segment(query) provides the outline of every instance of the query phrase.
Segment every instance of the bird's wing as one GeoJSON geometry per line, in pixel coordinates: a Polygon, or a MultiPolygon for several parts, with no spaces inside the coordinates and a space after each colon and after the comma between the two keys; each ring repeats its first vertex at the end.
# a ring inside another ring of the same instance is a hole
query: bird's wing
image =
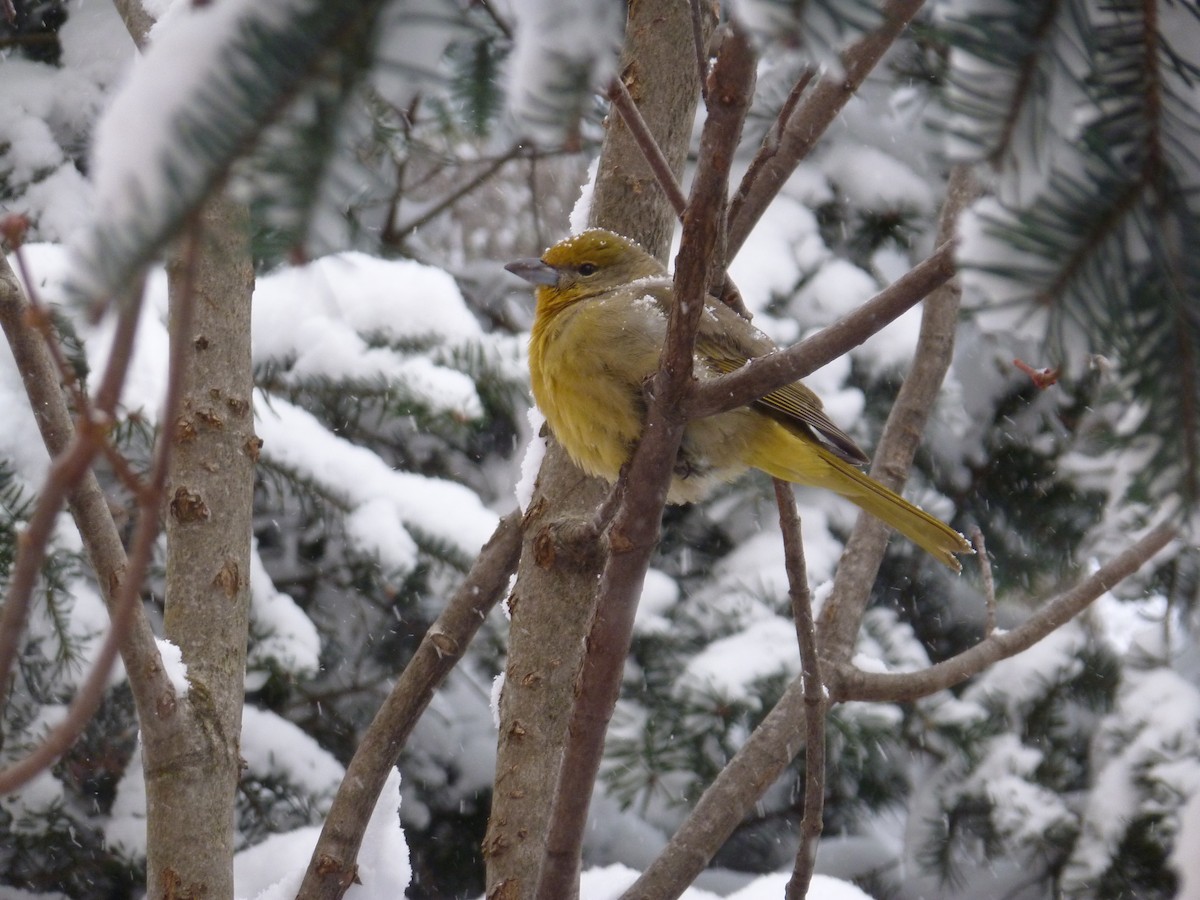
{"type": "MultiPolygon", "coordinates": [[[[820,398],[802,383],[797,381],[772,391],[753,404],[755,408],[775,419],[785,426],[817,441],[848,462],[858,465],[867,463],[869,459],[857,443],[825,414],[820,398]]],[[[742,367],[749,359],[768,354],[776,349],[773,343],[749,323],[718,301],[710,300],[709,306],[712,316],[704,316],[697,340],[697,350],[709,360],[718,372],[726,374],[742,367]]]]}
{"type": "MultiPolygon", "coordinates": [[[[853,439],[840,428],[825,414],[819,397],[802,383],[797,381],[769,393],[751,405],[790,428],[814,438],[848,462],[860,465],[869,462],[869,458],[853,439]]],[[[747,359],[729,355],[728,352],[714,351],[706,346],[702,351],[720,373],[725,374],[736,370],[746,363],[747,359]]]]}
{"type": "MultiPolygon", "coordinates": [[[[847,462],[857,465],[867,464],[869,458],[853,439],[834,423],[824,412],[820,398],[802,383],[797,381],[771,392],[751,405],[792,430],[819,443],[847,462]]],[[[726,374],[742,367],[748,360],[775,351],[775,345],[748,322],[719,301],[709,297],[700,325],[696,345],[697,353],[709,361],[717,373],[726,374]]],[[[664,278],[656,281],[646,293],[665,313],[670,307],[671,290],[669,281],[664,278]]]]}

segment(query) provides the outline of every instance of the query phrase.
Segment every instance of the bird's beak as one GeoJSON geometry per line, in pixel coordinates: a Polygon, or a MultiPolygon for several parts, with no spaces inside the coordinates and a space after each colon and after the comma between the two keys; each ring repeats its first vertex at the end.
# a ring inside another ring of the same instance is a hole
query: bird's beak
{"type": "Polygon", "coordinates": [[[559,277],[557,270],[536,258],[525,258],[516,260],[505,265],[505,269],[531,283],[537,285],[556,285],[559,277]]]}

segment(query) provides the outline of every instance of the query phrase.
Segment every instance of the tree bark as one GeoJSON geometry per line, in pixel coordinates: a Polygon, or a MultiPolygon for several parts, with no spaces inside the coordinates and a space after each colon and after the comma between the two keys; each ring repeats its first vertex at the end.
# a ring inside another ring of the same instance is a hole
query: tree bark
{"type": "Polygon", "coordinates": [[[168,263],[172,339],[185,341],[189,350],[178,419],[161,424],[174,446],[168,475],[165,512],[167,543],[164,628],[167,638],[179,647],[188,670],[189,688],[172,714],[175,724],[146,739],[144,758],[147,799],[149,897],[233,897],[234,802],[240,769],[239,742],[244,695],[253,476],[259,443],[253,432],[250,342],[250,303],[254,280],[245,208],[221,198],[206,205],[186,243],[196,250],[177,255],[168,263]]]}
{"type": "MultiPolygon", "coordinates": [[[[488,898],[531,898],[535,892],[574,691],[604,558],[595,513],[609,489],[602,481],[584,476],[552,439],[526,519],[525,539],[512,600],[512,614],[492,810],[484,845],[488,898]]],[[[621,65],[623,78],[678,176],[685,158],[700,91],[688,4],[659,0],[631,2],[621,65]]],[[[660,258],[666,257],[676,218],[626,126],[613,114],[604,141],[589,222],[630,236],[660,258]]]]}

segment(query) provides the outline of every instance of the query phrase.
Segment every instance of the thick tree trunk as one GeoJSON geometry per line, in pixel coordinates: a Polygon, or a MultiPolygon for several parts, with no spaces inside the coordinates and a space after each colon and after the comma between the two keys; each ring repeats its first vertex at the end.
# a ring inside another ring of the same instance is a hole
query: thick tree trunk
{"type": "MultiPolygon", "coordinates": [[[[565,735],[604,555],[591,525],[608,486],[579,472],[552,440],[527,517],[524,546],[512,601],[512,617],[492,811],[485,846],[488,898],[530,898],[536,889],[565,735]]],[[[666,0],[641,0],[630,5],[621,75],[678,176],[685,160],[699,94],[698,72],[688,5],[666,0]]],[[[664,259],[676,218],[624,124],[614,112],[610,117],[589,222],[631,236],[664,259]]]]}
{"type": "Polygon", "coordinates": [[[253,432],[250,344],[250,302],[254,279],[249,253],[246,210],[223,199],[208,204],[186,244],[195,248],[194,257],[186,248],[169,265],[172,339],[186,342],[188,363],[177,421],[162,423],[174,445],[168,476],[165,511],[167,546],[164,625],[167,638],[181,649],[190,686],[175,710],[163,711],[161,726],[147,731],[144,758],[148,810],[148,896],[232,898],[233,809],[240,768],[239,743],[244,690],[253,471],[259,443],[253,432]],[[190,301],[192,308],[190,328],[182,309],[190,301]]]}

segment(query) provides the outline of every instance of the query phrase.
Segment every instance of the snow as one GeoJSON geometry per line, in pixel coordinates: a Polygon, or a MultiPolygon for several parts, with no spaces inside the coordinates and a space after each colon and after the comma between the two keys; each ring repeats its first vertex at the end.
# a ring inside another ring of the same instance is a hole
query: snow
{"type": "Polygon", "coordinates": [[[634,623],[635,633],[642,635],[669,633],[672,627],[668,615],[678,602],[680,597],[679,585],[674,579],[657,569],[649,568],[646,573],[634,623]]]}
{"type": "Polygon", "coordinates": [[[250,564],[251,630],[255,637],[249,648],[247,662],[247,690],[256,690],[267,675],[253,671],[271,665],[296,678],[310,677],[319,667],[320,637],[312,621],[295,602],[292,597],[278,590],[267,573],[255,542],[252,546],[250,564]]]}
{"type": "MultiPolygon", "coordinates": [[[[400,774],[393,768],[384,786],[366,829],[356,862],[358,881],[345,892],[346,900],[395,900],[404,896],[412,877],[408,848],[399,824],[400,790],[400,774]]],[[[286,900],[296,896],[320,832],[319,827],[306,827],[291,832],[273,835],[261,843],[239,853],[234,858],[235,896],[241,900],[286,900]]]]}
{"type": "Polygon", "coordinates": [[[146,851],[146,817],[147,801],[142,758],[140,739],[118,782],[109,818],[104,825],[105,844],[126,859],[144,859],[146,851]]]}
{"type": "Polygon", "coordinates": [[[527,416],[531,437],[522,456],[519,478],[513,488],[520,509],[524,512],[528,510],[536,485],[537,478],[548,446],[547,438],[541,435],[545,422],[545,417],[536,406],[531,406],[527,412],[527,416]]]}
{"type": "Polygon", "coordinates": [[[12,818],[12,827],[15,833],[37,834],[41,829],[39,821],[45,818],[54,809],[62,806],[66,798],[62,783],[47,770],[43,770],[22,786],[19,791],[7,794],[0,794],[0,810],[12,818]]]}
{"type": "MultiPolygon", "coordinates": [[[[824,327],[852,312],[879,292],[881,286],[872,275],[848,261],[834,258],[823,264],[799,290],[790,305],[806,321],[824,327]]],[[[920,329],[921,309],[919,305],[909,310],[849,353],[851,357],[877,371],[908,366],[915,350],[920,329]]]]}
{"type": "MultiPolygon", "coordinates": [[[[329,432],[312,414],[286,401],[255,392],[256,431],[263,440],[262,456],[272,462],[315,482],[352,511],[370,502],[374,507],[373,515],[391,514],[397,528],[412,527],[473,556],[494,530],[497,518],[472,491],[456,483],[391,469],[378,455],[329,432]]],[[[393,548],[390,561],[407,569],[416,563],[415,553],[401,559],[401,549],[393,548]]],[[[373,552],[377,548],[358,546],[363,553],[373,552]]]]}
{"type": "MultiPolygon", "coordinates": [[[[586,870],[581,877],[580,900],[615,900],[634,883],[639,873],[623,865],[614,865],[586,870]]],[[[780,873],[758,877],[745,887],[727,896],[725,900],[778,900],[783,894],[791,873],[780,873]]],[[[807,896],[808,900],[870,900],[870,896],[847,882],[822,875],[814,875],[807,896]]],[[[719,900],[720,895],[693,887],[685,890],[680,896],[682,900],[719,900]]]]}
{"type": "MultiPolygon", "coordinates": [[[[179,110],[207,90],[211,72],[218,70],[231,37],[250,22],[277,22],[294,5],[305,5],[305,0],[260,3],[253,0],[232,0],[218,4],[175,6],[170,16],[153,29],[147,51],[137,57],[131,71],[93,133],[91,173],[95,191],[95,209],[104,217],[91,220],[80,242],[81,260],[86,260],[105,246],[100,234],[106,229],[121,229],[170,207],[161,200],[177,193],[180,182],[194,182],[198,174],[186,154],[169,152],[176,148],[179,110]]],[[[84,263],[76,273],[81,287],[104,293],[114,286],[96,282],[84,263]]],[[[152,228],[161,223],[146,221],[142,227],[152,228]]]]}
{"type": "Polygon", "coordinates": [[[756,707],[762,702],[753,688],[756,681],[773,676],[795,677],[800,671],[798,643],[794,622],[781,617],[773,616],[752,623],[735,634],[712,642],[692,658],[685,669],[675,690],[705,696],[714,696],[720,700],[742,702],[756,707]]]}
{"type": "Polygon", "coordinates": [[[353,252],[331,255],[304,266],[284,268],[261,279],[256,286],[252,315],[254,363],[289,361],[288,380],[315,376],[334,379],[384,380],[399,385],[434,408],[467,419],[479,418],[483,410],[472,380],[463,373],[433,363],[425,356],[408,357],[388,347],[371,347],[364,336],[375,336],[389,342],[444,342],[456,345],[481,339],[483,334],[451,276],[442,270],[407,260],[388,261],[353,252]]]}
{"type": "MultiPolygon", "coordinates": [[[[776,295],[785,296],[796,286],[801,273],[829,254],[819,234],[816,217],[806,205],[785,196],[766,210],[762,218],[730,265],[729,273],[750,310],[755,314],[755,324],[762,328],[758,315],[776,295]]],[[[775,340],[787,340],[786,336],[771,334],[775,340]]]]}
{"type": "Polygon", "coordinates": [[[554,144],[561,141],[564,121],[577,105],[581,106],[590,100],[590,92],[584,86],[602,85],[614,70],[622,17],[617,5],[592,3],[587,0],[526,0],[511,9],[515,20],[513,48],[508,64],[508,88],[509,110],[521,132],[554,144]]]}
{"type": "Polygon", "coordinates": [[[415,542],[396,517],[394,506],[387,500],[381,498],[368,500],[348,514],[343,522],[348,539],[358,551],[378,560],[384,571],[402,573],[411,569],[417,557],[418,549],[415,542]]]}
{"type": "Polygon", "coordinates": [[[1044,696],[1049,685],[1069,680],[1081,671],[1084,666],[1079,654],[1086,648],[1087,634],[1076,621],[1064,625],[1028,649],[1012,657],[1000,661],[981,674],[963,694],[964,700],[985,703],[989,700],[1003,701],[1009,709],[1014,711],[1011,717],[1014,721],[1020,718],[1015,711],[1025,709],[1044,696]]]}
{"type": "Polygon", "coordinates": [[[187,666],[182,657],[182,651],[177,645],[163,638],[156,638],[155,640],[163,667],[164,673],[172,685],[178,698],[186,697],[189,687],[189,683],[187,679],[187,666]]]}
{"type": "Polygon", "coordinates": [[[840,145],[836,153],[825,154],[820,165],[838,191],[852,205],[876,212],[885,213],[902,210],[929,215],[935,210],[938,200],[928,179],[920,176],[896,157],[870,146],[850,144],[840,145]]]}
{"type": "Polygon", "coordinates": [[[599,164],[599,156],[592,159],[588,166],[586,178],[580,189],[580,194],[572,208],[569,214],[569,225],[570,233],[576,234],[588,229],[592,201],[599,164]]]}
{"type": "Polygon", "coordinates": [[[1094,764],[1098,772],[1084,808],[1082,828],[1064,874],[1068,885],[1086,884],[1106,871],[1135,814],[1162,814],[1172,831],[1178,827],[1178,819],[1190,799],[1200,795],[1200,778],[1194,762],[1200,754],[1200,691],[1173,671],[1159,668],[1141,672],[1127,672],[1114,710],[1102,723],[1093,744],[1094,764]]]}
{"type": "Polygon", "coordinates": [[[384,260],[353,251],[324,257],[302,266],[286,267],[260,278],[256,286],[254,311],[254,359],[294,357],[305,346],[295,331],[298,322],[315,321],[322,327],[346,328],[353,333],[378,334],[393,341],[433,337],[457,341],[477,338],[483,333],[467,307],[455,280],[445,271],[410,260],[384,260]]]}
{"type": "Polygon", "coordinates": [[[27,399],[22,381],[7,341],[0,343],[0,419],[6,426],[0,429],[0,454],[15,470],[19,480],[28,488],[40,485],[44,478],[49,465],[49,458],[39,434],[36,422],[27,399]]]}
{"type": "Polygon", "coordinates": [[[1004,734],[991,741],[986,756],[964,787],[969,791],[984,794],[993,804],[991,819],[996,828],[1010,841],[1039,844],[1052,829],[1072,828],[1075,817],[1057,794],[1034,783],[1032,778],[1044,755],[1038,750],[1022,744],[1016,735],[1004,734]]]}
{"type": "Polygon", "coordinates": [[[1180,817],[1180,827],[1171,859],[1172,865],[1180,875],[1180,889],[1175,900],[1200,900],[1200,792],[1196,792],[1187,803],[1180,817]]]}
{"type": "Polygon", "coordinates": [[[30,61],[12,53],[3,59],[4,77],[0,79],[0,169],[6,183],[5,210],[27,215],[32,224],[31,240],[68,240],[89,217],[92,207],[92,188],[76,167],[76,155],[85,144],[90,126],[105,102],[110,88],[133,57],[134,47],[111,3],[73,2],[59,36],[62,48],[61,67],[30,61]]]}
{"type": "Polygon", "coordinates": [[[243,708],[242,727],[239,749],[247,772],[262,780],[281,778],[299,787],[308,795],[331,799],[345,773],[343,766],[311,737],[294,724],[270,711],[247,705],[243,708]]]}
{"type": "Polygon", "coordinates": [[[489,694],[489,705],[492,715],[492,721],[497,732],[501,726],[501,705],[504,685],[506,678],[506,672],[500,672],[494,677],[489,694]]]}

